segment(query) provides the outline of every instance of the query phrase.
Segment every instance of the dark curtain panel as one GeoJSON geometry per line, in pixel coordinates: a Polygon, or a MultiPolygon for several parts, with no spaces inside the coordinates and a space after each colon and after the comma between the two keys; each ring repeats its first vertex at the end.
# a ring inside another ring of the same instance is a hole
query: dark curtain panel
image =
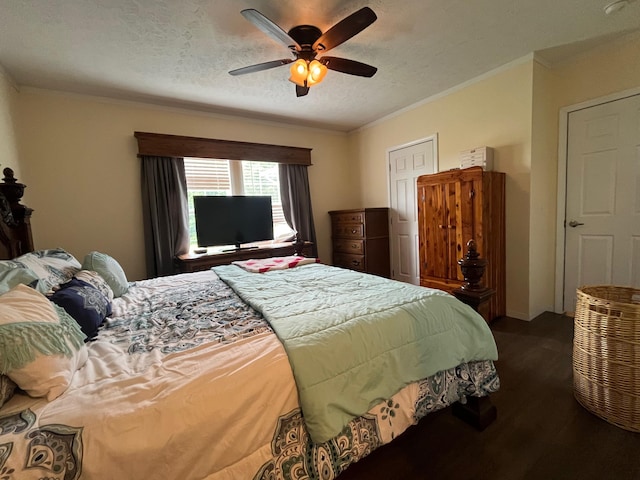
{"type": "Polygon", "coordinates": [[[167,275],[175,273],[174,256],[189,252],[189,241],[187,193],[187,188],[183,158],[141,156],[142,164],[142,193],[145,247],[147,274],[149,278],[167,275]]]}
{"type": "Polygon", "coordinates": [[[313,256],[317,258],[317,251],[316,236],[313,218],[307,168],[305,165],[286,164],[279,164],[280,190],[283,209],[285,218],[290,227],[297,232],[298,240],[308,241],[313,242],[313,256]]]}

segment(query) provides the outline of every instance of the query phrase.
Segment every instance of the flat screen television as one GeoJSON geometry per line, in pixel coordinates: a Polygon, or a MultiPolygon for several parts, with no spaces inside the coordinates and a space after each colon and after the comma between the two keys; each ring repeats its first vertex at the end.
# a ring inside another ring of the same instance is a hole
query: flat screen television
{"type": "Polygon", "coordinates": [[[235,249],[240,249],[242,244],[273,239],[272,205],[270,196],[193,196],[197,242],[200,247],[235,245],[235,249]]]}

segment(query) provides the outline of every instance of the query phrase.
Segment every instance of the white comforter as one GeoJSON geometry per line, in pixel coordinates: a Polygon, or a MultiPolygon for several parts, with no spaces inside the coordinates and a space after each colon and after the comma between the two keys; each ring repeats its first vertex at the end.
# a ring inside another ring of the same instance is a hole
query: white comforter
{"type": "MultiPolygon", "coordinates": [[[[273,333],[265,332],[229,343],[203,343],[187,350],[164,354],[157,349],[147,353],[128,354],[124,346],[112,343],[108,334],[89,344],[89,358],[86,365],[76,373],[69,389],[52,403],[17,394],[0,412],[3,417],[29,408],[35,415],[35,423],[25,431],[0,437],[1,444],[13,439],[13,449],[4,466],[15,470],[19,479],[42,478],[55,473],[55,478],[68,478],[60,470],[72,465],[68,461],[56,462],[54,446],[41,445],[41,468],[22,468],[34,452],[29,452],[30,442],[23,441],[26,433],[51,425],[62,425],[80,437],[82,479],[153,479],[250,478],[270,456],[269,445],[278,416],[297,408],[297,393],[289,364],[282,346],[273,333]]],[[[191,281],[204,282],[217,278],[211,271],[153,280],[148,286],[131,289],[133,294],[114,301],[114,317],[120,316],[135,299],[151,298],[155,289],[175,289],[191,281]]],[[[34,458],[26,466],[37,467],[34,458]]]]}
{"type": "Polygon", "coordinates": [[[0,471],[18,479],[132,479],[229,480],[260,478],[297,478],[323,471],[335,475],[382,444],[387,443],[429,411],[455,401],[466,391],[485,394],[498,388],[493,364],[489,362],[445,372],[435,380],[411,384],[351,423],[340,436],[324,444],[311,444],[303,423],[291,368],[281,343],[261,317],[243,303],[210,271],[161,278],[135,283],[124,297],[114,300],[114,314],[95,342],[89,343],[89,360],[75,375],[69,389],[52,403],[18,394],[0,409],[0,471]]]}

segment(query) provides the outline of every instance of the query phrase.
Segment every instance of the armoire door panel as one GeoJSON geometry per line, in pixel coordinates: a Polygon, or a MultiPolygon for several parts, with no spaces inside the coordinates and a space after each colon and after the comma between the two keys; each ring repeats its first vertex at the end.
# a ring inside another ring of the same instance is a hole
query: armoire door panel
{"type": "Polygon", "coordinates": [[[422,213],[427,216],[422,225],[424,232],[418,234],[425,239],[420,246],[422,263],[421,270],[427,271],[430,276],[444,276],[444,268],[441,259],[435,258],[433,253],[443,248],[446,244],[446,239],[443,235],[443,231],[439,226],[443,220],[443,209],[442,188],[436,185],[427,185],[420,189],[420,193],[419,197],[426,208],[422,208],[422,213]]]}

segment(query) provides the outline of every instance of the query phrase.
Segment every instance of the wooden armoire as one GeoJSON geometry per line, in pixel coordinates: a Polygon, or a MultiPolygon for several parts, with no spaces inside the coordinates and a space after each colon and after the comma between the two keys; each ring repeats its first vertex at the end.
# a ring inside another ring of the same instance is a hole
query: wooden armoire
{"type": "Polygon", "coordinates": [[[505,245],[505,174],[501,172],[485,171],[479,166],[419,176],[417,180],[417,190],[419,237],[420,281],[421,285],[451,292],[462,285],[463,279],[458,261],[466,252],[466,243],[474,238],[479,255],[488,262],[481,284],[496,290],[481,313],[488,322],[506,314],[505,245]]]}

